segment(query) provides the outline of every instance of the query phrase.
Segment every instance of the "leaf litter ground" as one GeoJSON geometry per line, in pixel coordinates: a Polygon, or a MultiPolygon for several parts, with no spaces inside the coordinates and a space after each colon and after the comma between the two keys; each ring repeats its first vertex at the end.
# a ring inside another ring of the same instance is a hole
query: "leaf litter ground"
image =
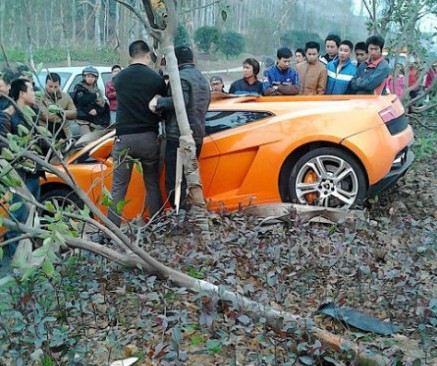
{"type": "MultiPolygon", "coordinates": [[[[430,158],[416,161],[413,167],[391,192],[387,192],[371,205],[368,220],[332,226],[299,222],[260,225],[261,220],[241,214],[214,214],[211,219],[213,243],[209,245],[200,244],[189,214],[184,219],[167,216],[153,226],[144,239],[143,245],[155,258],[194,277],[204,279],[270,306],[283,309],[310,319],[320,327],[342,335],[401,364],[408,364],[419,358],[425,363],[435,364],[437,355],[437,175],[436,155],[435,150],[430,158]],[[318,307],[329,302],[355,309],[382,320],[402,325],[401,335],[383,337],[363,332],[317,314],[318,307]]],[[[46,337],[39,346],[50,359],[61,364],[80,364],[101,365],[133,354],[140,358],[140,365],[219,365],[354,364],[354,358],[346,352],[333,352],[311,336],[305,327],[292,325],[281,333],[274,333],[262,323],[255,324],[233,304],[222,303],[209,294],[194,295],[178,288],[171,282],[121,270],[99,258],[83,254],[79,257],[71,257],[59,265],[59,275],[50,281],[36,279],[29,288],[31,296],[26,298],[25,289],[14,298],[16,312],[25,313],[31,323],[30,313],[39,307],[56,319],[55,325],[41,333],[46,337]],[[49,297],[54,302],[44,305],[49,297]],[[51,295],[47,295],[47,288],[52,288],[51,295]]],[[[26,359],[38,347],[22,345],[12,329],[7,337],[0,332],[2,342],[0,363],[8,364],[14,355],[26,359]]],[[[3,320],[5,329],[11,324],[3,320]]]]}

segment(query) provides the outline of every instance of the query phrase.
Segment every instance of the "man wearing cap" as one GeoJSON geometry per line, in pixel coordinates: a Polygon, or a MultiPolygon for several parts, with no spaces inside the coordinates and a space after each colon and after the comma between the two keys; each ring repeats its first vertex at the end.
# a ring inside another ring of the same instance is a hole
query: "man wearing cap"
{"type": "MultiPolygon", "coordinates": [[[[192,50],[185,46],[175,47],[175,52],[178,63],[183,93],[188,119],[196,146],[196,154],[199,158],[205,133],[205,119],[210,100],[210,90],[208,82],[202,75],[199,70],[195,67],[192,50]]],[[[166,179],[166,190],[172,204],[175,201],[172,193],[175,187],[176,177],[176,159],[179,142],[180,133],[175,112],[174,102],[172,96],[171,83],[168,92],[167,97],[156,96],[150,104],[150,109],[158,112],[163,111],[166,113],[166,131],[167,137],[165,153],[166,179]]],[[[183,206],[186,195],[186,183],[184,178],[181,189],[181,202],[183,206]]]]}
{"type": "Polygon", "coordinates": [[[157,94],[162,95],[166,92],[166,86],[163,78],[149,67],[151,59],[149,46],[142,40],[137,40],[129,45],[129,54],[132,60],[131,64],[116,75],[114,79],[114,84],[117,95],[116,136],[113,153],[115,167],[113,171],[112,190],[113,206],[108,209],[108,218],[119,227],[122,219],[116,209],[117,204],[125,198],[134,165],[132,159],[139,161],[142,167],[142,172],[147,194],[146,198],[150,217],[151,218],[160,211],[163,205],[159,182],[159,146],[158,139],[159,125],[161,118],[150,110],[148,106],[152,98],[157,94]]]}

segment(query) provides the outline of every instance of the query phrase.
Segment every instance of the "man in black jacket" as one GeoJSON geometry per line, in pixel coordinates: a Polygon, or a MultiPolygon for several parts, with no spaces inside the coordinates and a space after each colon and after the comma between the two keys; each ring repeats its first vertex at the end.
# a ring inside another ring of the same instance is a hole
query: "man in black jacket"
{"type": "Polygon", "coordinates": [[[130,66],[119,72],[114,79],[114,84],[117,95],[116,138],[113,153],[115,163],[112,182],[112,198],[115,205],[108,210],[108,218],[119,227],[122,219],[115,209],[118,203],[124,199],[126,194],[131,177],[133,165],[131,160],[126,158],[123,152],[127,150],[129,157],[139,160],[142,166],[143,179],[146,187],[149,216],[152,217],[159,212],[162,206],[162,198],[159,183],[159,152],[158,133],[160,117],[151,111],[148,106],[150,101],[156,94],[163,95],[166,91],[165,80],[149,67],[150,59],[150,50],[147,44],[141,40],[136,40],[129,47],[129,53],[132,60],[130,66]]]}
{"type": "MultiPolygon", "coordinates": [[[[205,119],[209,104],[211,95],[208,81],[203,77],[199,70],[195,68],[192,50],[185,46],[180,46],[175,48],[176,59],[177,58],[187,115],[196,145],[196,153],[198,158],[200,154],[205,133],[205,119]]],[[[180,133],[176,117],[174,104],[171,93],[171,84],[166,97],[156,96],[150,105],[152,110],[160,111],[164,111],[166,115],[166,133],[167,137],[165,153],[166,181],[166,191],[170,198],[172,205],[175,199],[171,193],[175,189],[176,173],[176,159],[179,142],[180,133]]],[[[181,189],[181,202],[183,205],[186,195],[186,182],[183,178],[181,189]]]]}
{"type": "MultiPolygon", "coordinates": [[[[32,108],[35,104],[35,94],[32,83],[24,79],[16,79],[11,84],[10,94],[16,104],[21,110],[17,110],[12,104],[0,114],[0,133],[4,136],[9,132],[15,135],[21,135],[20,126],[25,127],[31,135],[36,125],[36,115],[32,108]]],[[[14,162],[14,167],[17,172],[32,195],[38,200],[40,193],[39,179],[41,175],[41,171],[35,166],[29,165],[20,159],[14,162]]],[[[26,223],[29,213],[27,206],[23,203],[19,208],[10,213],[10,217],[23,224],[26,223]]],[[[20,232],[13,230],[9,230],[5,236],[6,240],[18,239],[20,232]]],[[[13,194],[10,204],[23,202],[23,199],[17,194],[13,194]]],[[[13,256],[17,247],[18,243],[16,242],[9,245],[9,256],[13,256]]],[[[37,139],[35,135],[34,137],[25,147],[32,150],[37,139]]],[[[0,142],[0,153],[2,147],[6,147],[7,143],[0,142]]]]}

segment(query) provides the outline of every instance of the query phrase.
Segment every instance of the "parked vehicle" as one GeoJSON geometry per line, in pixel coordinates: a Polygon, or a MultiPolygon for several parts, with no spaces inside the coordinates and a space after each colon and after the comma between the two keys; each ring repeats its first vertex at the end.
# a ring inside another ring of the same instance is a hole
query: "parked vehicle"
{"type": "MultiPolygon", "coordinates": [[[[43,69],[38,75],[34,75],[34,80],[36,85],[42,89],[44,89],[47,75],[48,71],[58,73],[61,79],[61,90],[68,93],[72,94],[76,85],[82,80],[82,71],[85,67],[54,67],[56,68],[43,69]]],[[[112,77],[111,71],[111,67],[101,66],[94,66],[99,72],[99,77],[97,81],[98,86],[102,96],[105,97],[105,85],[112,77]]]]}
{"type": "MultiPolygon", "coordinates": [[[[344,208],[359,207],[370,197],[392,185],[403,176],[411,164],[414,156],[410,148],[413,141],[413,132],[405,116],[403,107],[395,95],[381,96],[340,96],[244,97],[221,100],[211,104],[207,116],[206,129],[207,133],[200,158],[200,170],[204,193],[210,209],[222,207],[232,210],[249,205],[286,202],[344,208]]],[[[102,210],[107,211],[101,204],[103,186],[110,190],[113,165],[111,153],[115,132],[111,132],[81,149],[68,159],[67,166],[77,183],[102,210]]],[[[54,174],[47,174],[47,181],[42,181],[42,200],[58,201],[61,206],[66,202],[82,204],[69,186],[54,174]]],[[[130,202],[123,208],[126,219],[132,219],[141,212],[145,194],[141,175],[134,169],[126,199],[130,202]]]]}

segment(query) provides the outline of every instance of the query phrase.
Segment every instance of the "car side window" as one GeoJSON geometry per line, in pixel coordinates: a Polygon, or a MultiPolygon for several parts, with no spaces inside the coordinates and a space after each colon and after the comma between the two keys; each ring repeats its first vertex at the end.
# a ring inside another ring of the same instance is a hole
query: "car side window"
{"type": "Polygon", "coordinates": [[[273,115],[272,113],[263,111],[208,111],[206,115],[205,127],[207,136],[208,135],[212,134],[241,126],[267,118],[273,115]]]}
{"type": "Polygon", "coordinates": [[[103,83],[105,86],[107,82],[111,80],[112,76],[112,73],[110,72],[102,72],[101,75],[102,81],[103,79],[103,83]]]}
{"type": "Polygon", "coordinates": [[[75,86],[83,79],[82,74],[78,74],[80,75],[76,75],[71,84],[69,87],[68,92],[71,95],[74,91],[75,86]]]}

